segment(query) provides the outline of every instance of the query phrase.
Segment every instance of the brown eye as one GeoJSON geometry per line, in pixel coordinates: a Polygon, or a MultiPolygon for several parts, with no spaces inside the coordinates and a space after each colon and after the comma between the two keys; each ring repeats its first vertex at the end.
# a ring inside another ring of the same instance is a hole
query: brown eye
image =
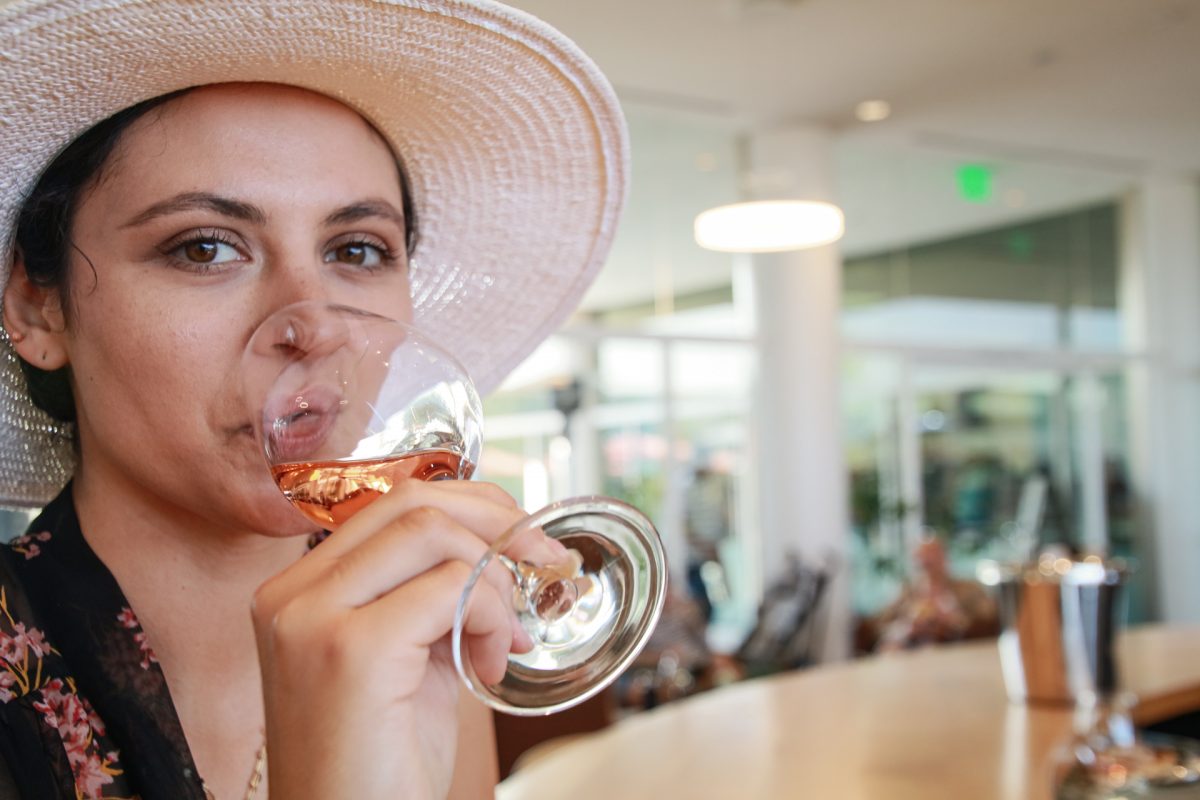
{"type": "Polygon", "coordinates": [[[197,241],[185,245],[184,249],[184,253],[188,260],[200,263],[210,263],[216,258],[218,251],[218,243],[211,241],[197,241]]]}
{"type": "Polygon", "coordinates": [[[379,268],[388,262],[389,258],[383,247],[365,242],[347,242],[335,246],[326,252],[324,259],[326,263],[336,263],[369,269],[379,268]]]}
{"type": "Polygon", "coordinates": [[[235,246],[220,239],[209,236],[201,236],[175,245],[168,254],[185,265],[197,265],[206,267],[244,260],[235,246]]]}
{"type": "Polygon", "coordinates": [[[346,244],[336,248],[336,260],[340,262],[356,265],[362,265],[366,260],[368,256],[367,247],[361,244],[346,244]]]}

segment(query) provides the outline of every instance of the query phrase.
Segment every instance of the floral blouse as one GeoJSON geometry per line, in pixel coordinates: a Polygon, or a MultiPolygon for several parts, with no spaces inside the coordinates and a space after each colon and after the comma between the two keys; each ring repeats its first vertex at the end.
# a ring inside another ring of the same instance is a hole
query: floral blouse
{"type": "Polygon", "coordinates": [[[83,539],[69,484],[21,536],[0,549],[0,799],[31,800],[137,798],[144,800],[204,800],[205,795],[163,675],[135,615],[116,580],[83,539]]]}

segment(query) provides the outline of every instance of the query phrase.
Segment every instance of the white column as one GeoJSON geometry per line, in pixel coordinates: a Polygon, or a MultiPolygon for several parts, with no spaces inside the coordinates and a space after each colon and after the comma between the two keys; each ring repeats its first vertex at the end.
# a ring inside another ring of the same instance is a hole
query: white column
{"type": "Polygon", "coordinates": [[[1094,373],[1088,371],[1079,375],[1075,388],[1073,402],[1075,413],[1075,462],[1079,468],[1080,527],[1077,540],[1083,553],[1104,555],[1109,552],[1106,505],[1104,464],[1105,456],[1102,419],[1105,402],[1103,387],[1094,373]]]}
{"type": "Polygon", "coordinates": [[[557,501],[566,497],[600,493],[602,485],[601,468],[601,455],[599,449],[599,434],[594,419],[598,392],[595,383],[598,372],[597,344],[592,340],[571,339],[570,343],[574,375],[587,376],[581,388],[582,394],[580,408],[572,415],[567,432],[570,444],[570,483],[564,494],[551,498],[557,501]]]}
{"type": "MultiPolygon", "coordinates": [[[[841,287],[841,260],[836,244],[815,249],[753,256],[754,291],[760,355],[757,401],[757,442],[764,580],[768,587],[784,570],[788,553],[795,553],[813,564],[830,563],[836,572],[826,594],[821,619],[826,635],[820,648],[822,660],[845,658],[850,652],[850,605],[847,537],[849,529],[846,478],[843,460],[839,394],[840,380],[839,314],[841,287]]],[[[832,199],[832,161],[827,131],[794,128],[755,135],[749,144],[756,199],[784,196],[807,199],[832,199]]]]}
{"type": "Polygon", "coordinates": [[[1145,506],[1139,535],[1150,539],[1146,579],[1155,589],[1159,615],[1168,622],[1200,622],[1200,452],[1200,185],[1191,177],[1152,175],[1143,180],[1137,191],[1126,198],[1122,210],[1122,312],[1127,346],[1148,353],[1148,366],[1135,372],[1131,386],[1131,447],[1135,474],[1145,481],[1138,489],[1145,506]]]}
{"type": "Polygon", "coordinates": [[[677,418],[677,402],[674,383],[673,354],[671,341],[663,341],[661,345],[661,360],[663,379],[662,407],[663,411],[663,432],[667,445],[663,460],[664,492],[658,521],[665,548],[671,580],[679,587],[686,586],[689,549],[686,537],[685,493],[687,484],[687,476],[683,474],[684,466],[680,461],[677,446],[681,436],[677,418]]]}

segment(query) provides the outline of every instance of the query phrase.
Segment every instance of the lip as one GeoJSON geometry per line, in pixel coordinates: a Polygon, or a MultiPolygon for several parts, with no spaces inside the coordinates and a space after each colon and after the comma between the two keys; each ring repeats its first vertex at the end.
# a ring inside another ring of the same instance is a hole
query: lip
{"type": "Polygon", "coordinates": [[[272,461],[278,463],[320,459],[320,447],[326,442],[340,413],[340,393],[328,386],[314,386],[291,394],[286,398],[281,398],[279,404],[264,410],[264,435],[267,440],[267,449],[272,461]]]}

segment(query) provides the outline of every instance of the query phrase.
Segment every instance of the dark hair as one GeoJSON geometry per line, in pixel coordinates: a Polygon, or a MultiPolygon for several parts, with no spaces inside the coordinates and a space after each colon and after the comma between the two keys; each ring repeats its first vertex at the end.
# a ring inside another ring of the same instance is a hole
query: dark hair
{"type": "MultiPolygon", "coordinates": [[[[69,254],[73,249],[92,265],[71,239],[71,230],[82,193],[97,178],[126,131],[133,123],[151,111],[192,90],[184,89],[147,100],[122,110],[100,122],[72,141],[44,171],[21,209],[17,220],[15,242],[20,251],[29,280],[36,286],[58,290],[65,313],[69,313],[69,254]]],[[[19,358],[33,404],[60,422],[74,422],[76,415],[68,366],[52,371],[43,370],[19,358]]],[[[417,243],[417,220],[408,175],[400,157],[393,152],[401,189],[407,251],[411,257],[417,243]]]]}

